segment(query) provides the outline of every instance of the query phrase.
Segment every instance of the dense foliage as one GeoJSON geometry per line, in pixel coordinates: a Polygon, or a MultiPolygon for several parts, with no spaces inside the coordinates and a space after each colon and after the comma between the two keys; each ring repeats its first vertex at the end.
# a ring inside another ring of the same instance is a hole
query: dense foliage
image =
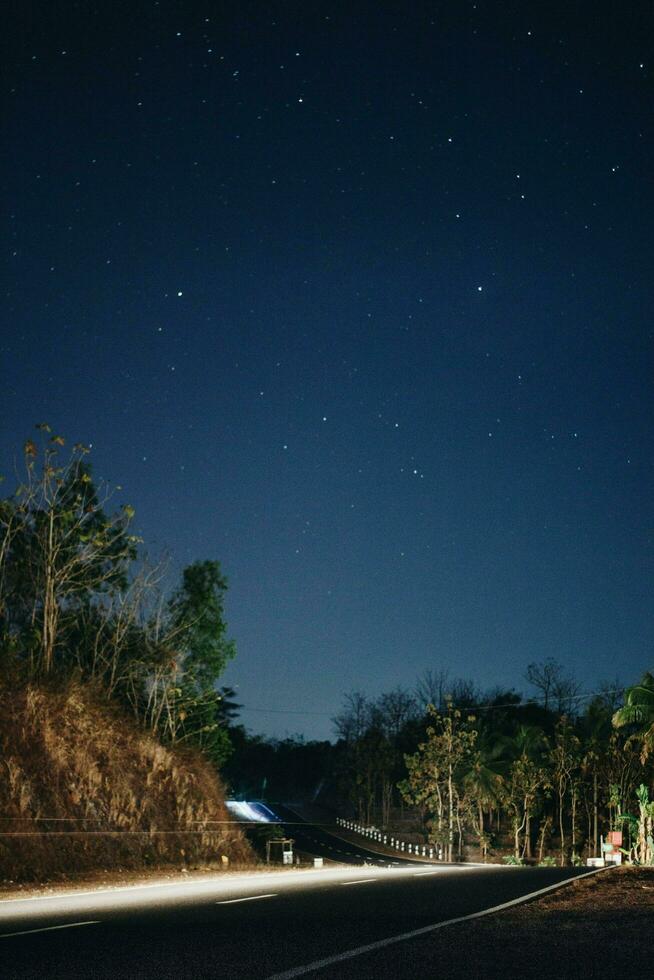
{"type": "Polygon", "coordinates": [[[217,561],[200,561],[184,569],[180,585],[167,599],[158,588],[164,572],[138,559],[139,538],[130,530],[135,511],[126,503],[108,513],[119,487],[112,493],[105,484],[94,484],[86,447],[77,444],[63,461],[65,440],[41,424],[40,439],[25,442],[23,478],[13,493],[0,502],[0,653],[4,675],[11,674],[17,683],[66,681],[73,677],[95,684],[109,700],[125,705],[140,725],[167,743],[190,743],[200,747],[219,765],[229,753],[224,692],[216,688],[218,679],[236,649],[227,636],[223,607],[227,583],[217,561]]]}
{"type": "Polygon", "coordinates": [[[527,679],[548,686],[536,699],[526,701],[514,691],[475,692],[470,682],[434,685],[434,674],[421,680],[415,694],[400,689],[372,700],[358,693],[350,695],[335,722],[347,763],[341,770],[342,785],[357,819],[364,823],[393,828],[407,803],[419,816],[419,827],[449,860],[462,854],[466,845],[474,845],[483,856],[508,850],[513,862],[542,861],[554,855],[561,864],[580,862],[584,857],[599,855],[601,838],[610,830],[623,829],[625,854],[642,863],[653,862],[652,826],[654,807],[650,800],[653,781],[652,736],[654,678],[649,674],[626,692],[624,705],[618,708],[619,690],[608,688],[590,697],[583,696],[561,665],[552,660],[528,668],[527,679]]]}

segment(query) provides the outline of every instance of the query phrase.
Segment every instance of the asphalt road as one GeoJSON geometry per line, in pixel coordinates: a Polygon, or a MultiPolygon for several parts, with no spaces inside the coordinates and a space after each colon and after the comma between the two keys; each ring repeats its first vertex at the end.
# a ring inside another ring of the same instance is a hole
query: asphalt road
{"type": "Polygon", "coordinates": [[[307,855],[321,856],[328,860],[351,865],[371,865],[385,867],[394,867],[409,866],[422,863],[403,857],[386,855],[331,834],[325,826],[304,821],[298,813],[290,808],[279,804],[259,808],[262,812],[266,811],[278,818],[281,832],[294,840],[294,850],[307,855]]]}
{"type": "MultiPolygon", "coordinates": [[[[174,884],[0,904],[0,976],[5,980],[36,978],[99,980],[106,978],[198,980],[222,978],[266,978],[284,976],[290,970],[370,944],[500,904],[579,873],[574,870],[489,867],[447,868],[422,865],[393,868],[355,867],[227,877],[174,884]]],[[[388,972],[380,972],[378,952],[373,972],[367,973],[366,954],[328,964],[322,970],[291,972],[291,976],[420,978],[421,974],[411,953],[416,943],[432,941],[430,934],[419,939],[408,938],[389,947],[388,972]]],[[[447,928],[433,935],[446,937],[447,928]]]]}

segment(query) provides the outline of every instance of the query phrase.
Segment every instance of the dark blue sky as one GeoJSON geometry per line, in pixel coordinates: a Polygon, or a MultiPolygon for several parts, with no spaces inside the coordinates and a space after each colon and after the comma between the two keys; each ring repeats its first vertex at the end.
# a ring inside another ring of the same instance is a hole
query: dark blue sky
{"type": "Polygon", "coordinates": [[[246,709],[242,717],[251,730],[327,737],[344,692],[356,688],[375,694],[442,667],[478,683],[522,686],[526,663],[553,655],[590,689],[617,675],[629,683],[652,664],[652,296],[653,22],[650,4],[465,2],[285,3],[138,2],[14,4],[5,26],[3,198],[7,203],[0,409],[5,473],[36,422],[46,420],[72,441],[92,442],[95,473],[123,486],[151,552],[169,551],[177,568],[199,558],[219,558],[230,581],[227,616],[240,653],[226,675],[246,709]]]}

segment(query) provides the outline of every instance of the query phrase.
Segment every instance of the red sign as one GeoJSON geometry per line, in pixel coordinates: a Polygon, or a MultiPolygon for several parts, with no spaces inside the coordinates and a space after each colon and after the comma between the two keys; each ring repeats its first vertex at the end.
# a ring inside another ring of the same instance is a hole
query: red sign
{"type": "Polygon", "coordinates": [[[610,831],[607,836],[608,841],[616,847],[622,847],[623,841],[623,836],[622,831],[610,831]]]}

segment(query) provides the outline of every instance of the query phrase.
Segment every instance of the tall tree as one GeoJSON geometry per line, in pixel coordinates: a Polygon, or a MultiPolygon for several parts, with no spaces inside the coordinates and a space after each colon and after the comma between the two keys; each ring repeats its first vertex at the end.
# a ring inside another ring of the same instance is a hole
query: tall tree
{"type": "Polygon", "coordinates": [[[224,616],[224,599],[228,584],[217,561],[204,560],[196,562],[185,568],[182,575],[182,583],[170,599],[169,606],[171,627],[177,637],[177,645],[183,657],[184,672],[187,682],[191,683],[200,691],[211,690],[236,652],[234,642],[227,638],[227,628],[224,616]]]}
{"type": "Polygon", "coordinates": [[[204,560],[194,563],[183,570],[181,584],[169,599],[159,647],[161,651],[149,679],[147,713],[153,726],[160,729],[166,737],[175,742],[189,741],[199,746],[219,765],[226,759],[230,751],[229,737],[226,730],[226,711],[239,707],[229,703],[230,689],[218,690],[216,685],[228,662],[235,654],[235,643],[227,637],[227,627],[224,616],[224,598],[228,585],[217,561],[204,560]]]}
{"type": "Polygon", "coordinates": [[[455,826],[459,823],[463,778],[468,768],[478,733],[472,726],[474,718],[464,719],[461,711],[449,704],[447,714],[441,715],[431,705],[428,710],[431,723],[426,730],[427,740],[419,745],[415,754],[405,756],[408,778],[400,784],[400,789],[407,802],[424,806],[430,815],[432,830],[430,835],[432,840],[445,847],[447,860],[453,860],[455,826]]]}
{"type": "Polygon", "coordinates": [[[576,792],[581,759],[580,742],[567,718],[563,716],[557,723],[553,745],[550,754],[552,770],[552,779],[557,795],[557,808],[560,843],[560,862],[562,867],[566,861],[566,846],[565,807],[567,794],[570,794],[571,837],[575,843],[576,792]]]}
{"type": "Polygon", "coordinates": [[[67,461],[60,462],[60,451],[65,439],[51,433],[50,426],[39,425],[42,436],[41,448],[31,439],[24,445],[25,477],[13,496],[3,507],[4,545],[3,600],[0,604],[3,631],[29,652],[31,673],[50,674],[54,670],[58,651],[62,649],[62,623],[71,621],[82,606],[126,584],[130,562],[135,558],[138,539],[128,532],[134,509],[125,504],[109,517],[104,509],[112,496],[107,486],[95,487],[87,459],[88,450],[80,444],[74,446],[67,461]]]}
{"type": "Polygon", "coordinates": [[[543,731],[536,726],[522,725],[516,731],[510,751],[513,757],[504,786],[504,801],[510,815],[514,839],[514,854],[516,858],[531,857],[531,821],[544,793],[549,786],[549,781],[545,763],[545,751],[547,747],[547,741],[543,731]]]}

